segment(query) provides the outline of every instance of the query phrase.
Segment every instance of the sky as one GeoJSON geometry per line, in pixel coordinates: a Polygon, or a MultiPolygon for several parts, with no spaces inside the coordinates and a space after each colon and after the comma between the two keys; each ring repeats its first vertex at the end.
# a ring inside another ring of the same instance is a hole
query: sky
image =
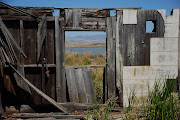
{"type": "MultiPolygon", "coordinates": [[[[52,7],[71,8],[133,8],[152,9],[166,9],[167,13],[165,14],[170,15],[172,9],[176,8],[180,8],[180,0],[0,0],[1,1],[12,6],[16,6],[31,7],[52,7]]],[[[59,12],[57,11],[56,10],[54,15],[57,16],[59,12]]],[[[75,32],[70,35],[75,35],[76,32],[75,32]]],[[[104,34],[106,33],[101,32],[100,34],[104,34]]],[[[95,32],[93,33],[93,32],[91,33],[96,34],[95,32]]],[[[79,33],[78,31],[77,34],[79,33]]],[[[99,34],[98,31],[97,33],[99,34]]],[[[151,31],[150,29],[149,31],[151,31]]],[[[67,34],[69,34],[68,32],[67,34]]]]}

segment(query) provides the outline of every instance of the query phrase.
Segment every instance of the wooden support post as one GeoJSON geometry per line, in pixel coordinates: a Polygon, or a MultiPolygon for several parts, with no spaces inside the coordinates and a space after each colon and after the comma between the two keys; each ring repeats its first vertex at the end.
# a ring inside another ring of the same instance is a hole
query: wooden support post
{"type": "Polygon", "coordinates": [[[65,62],[65,58],[64,53],[65,55],[64,40],[64,30],[62,28],[63,21],[59,21],[59,16],[56,16],[55,19],[55,36],[56,58],[56,90],[57,98],[57,102],[66,102],[66,88],[65,71],[65,67],[64,69],[65,62]]]}
{"type": "Polygon", "coordinates": [[[116,31],[116,86],[118,90],[118,95],[120,106],[123,106],[123,62],[122,49],[123,51],[122,47],[122,43],[119,41],[122,41],[123,37],[123,11],[117,11],[117,16],[116,31]]]}
{"type": "Polygon", "coordinates": [[[116,38],[116,17],[114,16],[112,17],[110,17],[106,18],[106,25],[107,23],[106,27],[107,45],[107,57],[106,74],[107,83],[108,93],[108,98],[115,97],[116,92],[116,88],[115,84],[116,86],[115,80],[116,76],[115,75],[115,59],[116,51],[115,51],[116,49],[115,44],[116,46],[115,42],[116,38]]]}

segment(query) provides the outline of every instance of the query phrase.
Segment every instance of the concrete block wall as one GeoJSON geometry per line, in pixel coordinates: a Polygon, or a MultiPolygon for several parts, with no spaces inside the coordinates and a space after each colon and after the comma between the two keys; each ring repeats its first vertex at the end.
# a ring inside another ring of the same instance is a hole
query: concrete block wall
{"type": "Polygon", "coordinates": [[[123,105],[127,107],[128,105],[128,100],[130,92],[134,91],[136,93],[136,97],[140,99],[148,96],[148,87],[150,91],[151,90],[152,90],[155,80],[163,80],[168,77],[175,78],[178,76],[178,49],[179,29],[179,19],[180,9],[174,9],[173,11],[173,15],[169,16],[166,16],[166,10],[162,9],[163,10],[158,10],[161,14],[164,19],[165,23],[165,34],[163,38],[151,38],[150,41],[150,65],[148,66],[123,66],[123,105]]]}

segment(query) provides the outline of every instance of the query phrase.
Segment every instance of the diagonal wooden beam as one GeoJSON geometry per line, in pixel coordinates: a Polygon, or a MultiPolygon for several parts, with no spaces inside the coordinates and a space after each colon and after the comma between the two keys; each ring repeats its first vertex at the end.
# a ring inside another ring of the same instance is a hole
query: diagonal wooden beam
{"type": "Polygon", "coordinates": [[[47,34],[47,22],[46,15],[44,15],[40,21],[39,25],[38,23],[38,28],[37,39],[38,37],[37,42],[37,63],[39,60],[41,51],[44,40],[47,34]]]}
{"type": "Polygon", "coordinates": [[[8,8],[14,11],[24,15],[33,17],[34,18],[38,18],[38,17],[30,13],[25,11],[22,9],[15,7],[9,5],[2,2],[0,2],[0,5],[8,8]]]}
{"type": "Polygon", "coordinates": [[[64,109],[64,107],[60,105],[55,101],[40,90],[36,87],[30,82],[21,74],[10,64],[9,65],[22,79],[33,89],[40,95],[48,101],[57,108],[65,113],[69,113],[68,112],[66,109],[65,107],[64,109]]]}
{"type": "Polygon", "coordinates": [[[3,22],[0,16],[0,27],[3,33],[3,34],[7,34],[10,39],[12,44],[14,44],[14,45],[21,54],[26,58],[27,58],[27,57],[21,48],[18,44],[17,42],[12,35],[8,29],[3,22]]]}

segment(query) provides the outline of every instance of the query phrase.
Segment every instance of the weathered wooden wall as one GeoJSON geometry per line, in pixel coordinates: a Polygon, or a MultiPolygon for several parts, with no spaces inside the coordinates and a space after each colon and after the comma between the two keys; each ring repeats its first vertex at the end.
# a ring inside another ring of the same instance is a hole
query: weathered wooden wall
{"type": "MultiPolygon", "coordinates": [[[[124,69],[123,66],[145,66],[151,65],[150,39],[155,37],[158,38],[162,38],[167,35],[165,29],[168,25],[165,24],[164,15],[160,10],[142,10],[137,8],[131,9],[116,9],[116,16],[110,16],[110,9],[76,9],[60,8],[60,16],[52,16],[52,12],[54,8],[22,8],[26,11],[31,12],[30,16],[23,15],[6,8],[0,6],[0,15],[3,21],[19,45],[24,49],[27,59],[20,59],[22,57],[19,52],[16,49],[15,51],[22,66],[24,63],[25,77],[32,83],[46,94],[58,102],[80,101],[84,102],[87,100],[79,97],[81,95],[78,90],[72,92],[72,87],[70,83],[72,77],[76,80],[81,77],[80,81],[84,81],[83,77],[80,76],[83,70],[81,69],[74,71],[68,68],[65,69],[65,48],[64,44],[65,36],[65,31],[106,31],[107,63],[106,62],[103,90],[104,88],[104,99],[106,100],[114,96],[119,96],[119,100],[121,105],[123,104],[124,93],[123,88],[124,82],[123,78],[128,77],[123,73],[124,69]],[[155,24],[155,30],[151,33],[146,33],[146,21],[153,21],[155,24]],[[41,16],[46,14],[45,19],[41,16]],[[40,36],[44,36],[43,39],[40,39],[40,36]],[[69,73],[65,77],[65,72],[69,73]],[[73,99],[71,94],[75,94],[73,99]],[[41,45],[42,41],[44,41],[41,47],[41,45]]],[[[34,100],[35,104],[45,104],[49,103],[39,95],[31,88],[31,93],[34,100]]],[[[4,79],[5,83],[11,79],[13,79],[10,74],[12,72],[5,68],[4,69],[5,74],[4,79]],[[6,77],[9,80],[5,80],[6,77]]],[[[19,96],[15,103],[21,104],[18,100],[23,96],[19,96]]],[[[8,89],[8,91],[15,94],[14,89],[8,89]]],[[[82,90],[84,95],[89,90],[82,90]]],[[[93,94],[87,93],[91,96],[95,96],[93,94]]],[[[81,88],[83,89],[86,86],[86,84],[81,88]]],[[[11,82],[7,83],[12,86],[11,82]]],[[[170,31],[166,30],[169,34],[170,31]]],[[[5,86],[9,86],[6,83],[5,86]]],[[[77,83],[76,85],[81,85],[77,83]]]]}

